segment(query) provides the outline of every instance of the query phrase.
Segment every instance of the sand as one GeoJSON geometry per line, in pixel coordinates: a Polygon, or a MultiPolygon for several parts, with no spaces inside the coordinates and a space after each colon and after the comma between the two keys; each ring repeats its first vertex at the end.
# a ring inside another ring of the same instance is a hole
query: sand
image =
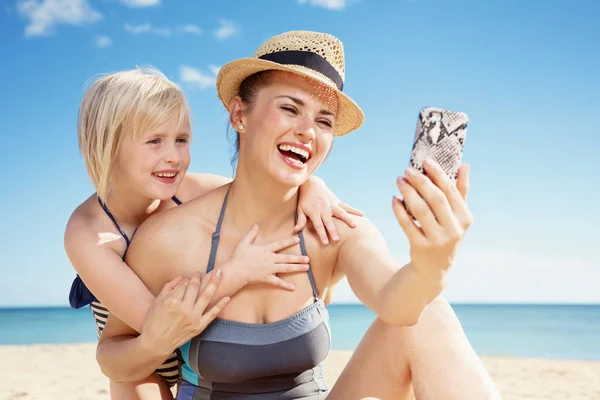
{"type": "MultiPolygon", "coordinates": [[[[71,345],[44,345],[0,346],[0,399],[55,400],[109,400],[107,379],[101,373],[95,361],[95,344],[73,344],[71,345]]],[[[504,400],[528,399],[566,400],[600,399],[600,362],[573,361],[483,357],[484,363],[490,372],[500,391],[504,400]]],[[[332,351],[325,362],[325,373],[329,386],[333,384],[351,355],[350,351],[332,351]]]]}

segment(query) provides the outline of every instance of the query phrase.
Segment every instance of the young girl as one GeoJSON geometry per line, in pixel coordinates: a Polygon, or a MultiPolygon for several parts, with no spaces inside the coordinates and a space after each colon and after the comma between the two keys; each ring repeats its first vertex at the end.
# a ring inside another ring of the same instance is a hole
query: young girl
{"type": "MultiPolygon", "coordinates": [[[[228,183],[230,179],[209,174],[186,174],[190,159],[189,146],[192,137],[188,104],[180,89],[159,72],[151,69],[138,69],[106,75],[96,80],[86,92],[79,111],[78,130],[79,145],[96,192],[75,209],[65,230],[65,250],[78,275],[73,283],[70,295],[70,305],[76,309],[90,304],[100,336],[110,312],[141,333],[146,311],[155,298],[124,261],[130,243],[138,226],[151,215],[176,206],[228,183]]],[[[229,266],[244,278],[231,283],[226,277],[221,284],[222,295],[233,294],[243,284],[265,283],[293,291],[294,286],[278,277],[277,273],[306,270],[308,262],[307,257],[283,255],[279,251],[297,243],[296,239],[279,240],[264,247],[252,244],[259,230],[254,227],[238,245],[236,256],[229,259],[229,266]],[[246,268],[249,262],[254,268],[246,268]]],[[[325,226],[333,239],[338,239],[330,216],[335,216],[353,225],[349,213],[361,213],[340,203],[321,181],[316,179],[303,186],[301,206],[303,212],[321,232],[326,243],[325,226]]],[[[179,380],[177,355],[173,354],[156,370],[156,374],[140,382],[120,384],[110,381],[111,399],[173,398],[169,388],[179,380]]],[[[302,229],[302,220],[297,229],[302,229]]],[[[215,306],[222,308],[224,303],[215,306]]]]}

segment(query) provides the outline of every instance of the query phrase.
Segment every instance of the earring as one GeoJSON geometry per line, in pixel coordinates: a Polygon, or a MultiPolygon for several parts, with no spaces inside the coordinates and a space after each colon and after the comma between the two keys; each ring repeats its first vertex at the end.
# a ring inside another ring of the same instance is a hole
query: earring
{"type": "Polygon", "coordinates": [[[239,130],[243,130],[244,129],[243,125],[239,124],[241,125],[238,126],[239,130]]]}

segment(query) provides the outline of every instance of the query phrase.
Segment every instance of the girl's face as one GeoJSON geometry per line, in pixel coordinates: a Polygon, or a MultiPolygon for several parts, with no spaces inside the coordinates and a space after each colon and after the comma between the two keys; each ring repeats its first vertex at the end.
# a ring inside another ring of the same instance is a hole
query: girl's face
{"type": "Polygon", "coordinates": [[[118,187],[137,192],[148,198],[166,200],[175,195],[177,187],[184,177],[190,162],[189,144],[191,137],[191,133],[187,123],[181,123],[176,112],[170,119],[163,124],[148,132],[143,133],[140,138],[135,138],[131,134],[123,141],[117,161],[117,166],[113,182],[118,182],[118,187]]]}

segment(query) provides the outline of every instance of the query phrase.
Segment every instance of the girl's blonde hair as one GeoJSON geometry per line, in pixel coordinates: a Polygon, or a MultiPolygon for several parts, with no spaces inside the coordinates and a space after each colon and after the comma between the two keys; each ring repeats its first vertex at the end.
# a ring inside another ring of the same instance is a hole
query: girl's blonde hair
{"type": "Polygon", "coordinates": [[[180,88],[157,69],[149,68],[138,68],[136,69],[102,75],[95,80],[85,92],[78,114],[78,138],[80,150],[85,161],[87,171],[100,198],[107,198],[112,177],[123,138],[130,134],[136,139],[145,133],[163,124],[176,114],[180,125],[184,124],[190,130],[190,116],[188,104],[180,88]]]}

